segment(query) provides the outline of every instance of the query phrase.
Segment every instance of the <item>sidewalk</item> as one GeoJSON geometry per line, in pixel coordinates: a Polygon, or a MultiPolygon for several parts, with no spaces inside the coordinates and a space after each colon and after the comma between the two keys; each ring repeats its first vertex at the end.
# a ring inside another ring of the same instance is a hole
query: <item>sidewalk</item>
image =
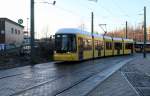
{"type": "Polygon", "coordinates": [[[143,59],[143,54],[136,54],[139,56],[135,56],[137,57],[131,62],[130,62],[124,66],[121,70],[122,72],[125,76],[129,82],[137,91],[140,96],[150,96],[150,52],[145,59],[144,57],[143,59]]]}
{"type": "Polygon", "coordinates": [[[116,72],[101,84],[96,87],[88,96],[150,96],[150,54],[147,54],[147,58],[145,59],[143,58],[143,54],[136,54],[134,55],[135,59],[128,63],[124,66],[118,71],[116,72]]]}

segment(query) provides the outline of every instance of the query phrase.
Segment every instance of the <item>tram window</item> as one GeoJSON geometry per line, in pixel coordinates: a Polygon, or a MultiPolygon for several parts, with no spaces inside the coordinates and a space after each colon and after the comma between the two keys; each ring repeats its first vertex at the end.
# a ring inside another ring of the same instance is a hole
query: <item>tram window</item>
{"type": "Polygon", "coordinates": [[[104,43],[101,41],[97,41],[99,40],[95,41],[95,49],[98,50],[102,50],[104,47],[104,43]]]}
{"type": "Polygon", "coordinates": [[[84,43],[84,50],[91,50],[92,48],[92,40],[88,39],[84,39],[83,41],[84,43]]]}
{"type": "Polygon", "coordinates": [[[126,43],[125,46],[126,49],[132,49],[132,43],[126,43]]]}
{"type": "Polygon", "coordinates": [[[72,50],[76,50],[76,38],[72,38],[72,50]]]}
{"type": "Polygon", "coordinates": [[[56,35],[56,38],[60,38],[61,35],[56,35]]]}
{"type": "Polygon", "coordinates": [[[96,39],[94,42],[95,49],[97,49],[98,45],[98,41],[96,39]]]}
{"type": "Polygon", "coordinates": [[[147,43],[146,48],[150,48],[150,45],[148,44],[147,43]]]}
{"type": "Polygon", "coordinates": [[[88,49],[91,50],[92,48],[92,40],[89,39],[87,40],[88,44],[88,49]]]}
{"type": "Polygon", "coordinates": [[[98,40],[96,40],[95,43],[95,49],[98,50],[98,40]]]}
{"type": "Polygon", "coordinates": [[[75,37],[77,36],[70,34],[57,34],[55,37],[55,48],[56,52],[62,52],[60,53],[65,52],[75,52],[76,50],[76,38],[75,37]]]}
{"type": "Polygon", "coordinates": [[[112,49],[112,43],[110,42],[106,42],[106,49],[112,49]]]}
{"type": "Polygon", "coordinates": [[[78,44],[79,42],[78,46],[80,47],[83,47],[83,38],[78,38],[78,44]]]}
{"type": "Polygon", "coordinates": [[[135,48],[141,48],[141,46],[139,45],[135,45],[135,48]]]}
{"type": "Polygon", "coordinates": [[[66,49],[70,46],[68,46],[70,42],[69,41],[67,37],[67,35],[62,35],[62,45],[61,50],[68,50],[66,49]],[[69,42],[69,43],[68,44],[68,42],[69,42]]]}
{"type": "Polygon", "coordinates": [[[115,50],[116,49],[122,49],[122,43],[114,43],[115,50]]]}

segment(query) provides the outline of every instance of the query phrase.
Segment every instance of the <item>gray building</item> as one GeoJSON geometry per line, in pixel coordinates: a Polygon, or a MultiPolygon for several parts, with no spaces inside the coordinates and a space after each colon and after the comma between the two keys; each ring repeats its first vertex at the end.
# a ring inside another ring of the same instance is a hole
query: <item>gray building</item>
{"type": "Polygon", "coordinates": [[[24,31],[24,26],[21,25],[7,18],[0,18],[0,44],[16,44],[14,45],[19,46],[23,44],[24,38],[24,34],[23,29],[24,31]]]}

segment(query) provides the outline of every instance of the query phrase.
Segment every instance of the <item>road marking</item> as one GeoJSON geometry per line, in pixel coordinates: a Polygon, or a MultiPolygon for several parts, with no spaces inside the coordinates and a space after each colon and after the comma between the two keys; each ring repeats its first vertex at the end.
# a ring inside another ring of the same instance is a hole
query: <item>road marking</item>
{"type": "Polygon", "coordinates": [[[130,82],[122,71],[121,70],[121,74],[126,81],[127,81],[129,85],[135,92],[138,96],[140,96],[140,95],[135,88],[130,82]]]}

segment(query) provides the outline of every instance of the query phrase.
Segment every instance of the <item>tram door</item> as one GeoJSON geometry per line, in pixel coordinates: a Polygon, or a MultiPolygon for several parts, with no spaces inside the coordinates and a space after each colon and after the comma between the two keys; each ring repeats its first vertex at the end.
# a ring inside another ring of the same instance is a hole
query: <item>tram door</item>
{"type": "Polygon", "coordinates": [[[83,42],[83,38],[80,38],[79,36],[78,40],[78,44],[79,42],[78,47],[78,54],[79,60],[83,60],[83,48],[84,50],[83,46],[84,48],[83,44],[84,46],[83,42]]]}
{"type": "MultiPolygon", "coordinates": [[[[131,54],[135,53],[134,52],[134,46],[135,45],[131,44],[131,54]]],[[[142,48],[141,47],[141,49],[142,49],[142,48]]]]}

